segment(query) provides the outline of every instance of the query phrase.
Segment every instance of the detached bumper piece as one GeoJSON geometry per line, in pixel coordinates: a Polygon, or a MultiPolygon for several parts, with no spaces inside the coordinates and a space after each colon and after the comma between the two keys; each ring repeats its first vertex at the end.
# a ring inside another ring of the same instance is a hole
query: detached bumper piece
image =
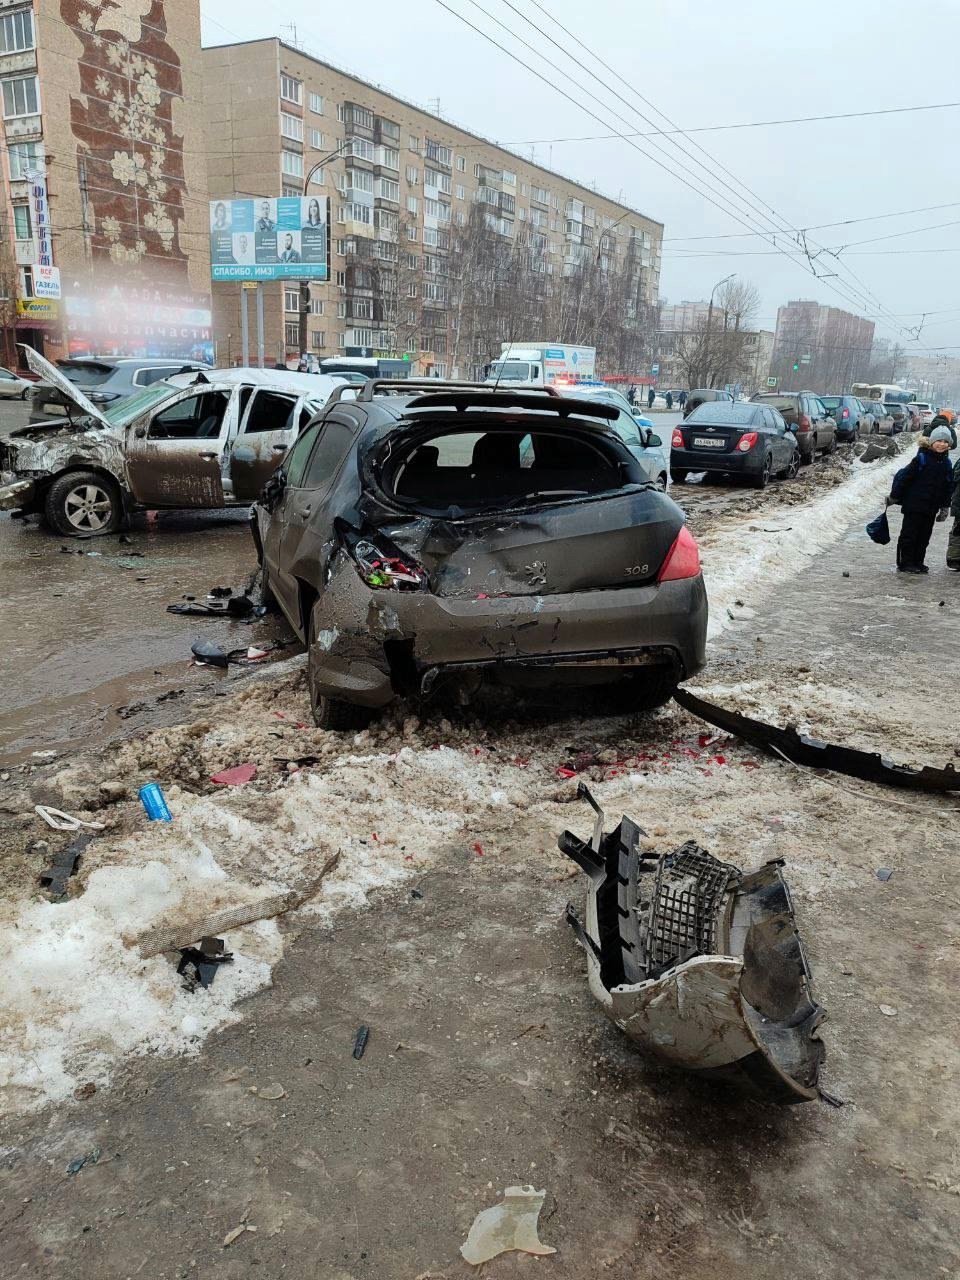
{"type": "Polygon", "coordinates": [[[644,1050],[668,1064],[736,1086],[767,1101],[787,1105],[816,1099],[824,1049],[815,1031],[826,1014],[811,994],[811,974],[796,927],[792,903],[777,860],[749,874],[720,861],[692,841],[665,855],[644,855],[639,846],[642,828],[625,816],[614,831],[603,834],[603,814],[587,788],[581,784],[579,793],[596,810],[595,828],[589,843],[565,831],[558,845],[590,878],[584,921],[568,906],[567,916],[587,954],[589,986],[609,1017],[644,1050]]]}
{"type": "Polygon", "coordinates": [[[879,754],[824,742],[799,733],[793,728],[779,728],[712,704],[683,689],[677,689],[673,695],[680,706],[709,723],[761,749],[767,750],[798,765],[840,772],[864,781],[892,785],[917,791],[936,792],[960,791],[960,772],[948,763],[943,769],[927,766],[919,769],[897,764],[879,754]]]}

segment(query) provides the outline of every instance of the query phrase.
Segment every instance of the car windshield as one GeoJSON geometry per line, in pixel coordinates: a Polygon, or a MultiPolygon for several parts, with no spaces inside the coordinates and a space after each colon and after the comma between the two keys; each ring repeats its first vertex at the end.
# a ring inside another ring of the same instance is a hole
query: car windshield
{"type": "Polygon", "coordinates": [[[104,416],[112,426],[122,428],[142,413],[155,407],[171,396],[177,394],[181,389],[161,381],[150,385],[135,394],[118,401],[109,407],[102,410],[104,416]]]}
{"type": "Polygon", "coordinates": [[[688,416],[687,423],[708,422],[714,424],[743,425],[749,424],[753,421],[756,410],[755,406],[744,404],[738,404],[722,401],[723,402],[706,403],[699,406],[688,416]]]}
{"type": "Polygon", "coordinates": [[[527,361],[507,360],[493,363],[490,367],[489,377],[501,382],[520,381],[529,381],[531,377],[530,365],[527,361]]]}

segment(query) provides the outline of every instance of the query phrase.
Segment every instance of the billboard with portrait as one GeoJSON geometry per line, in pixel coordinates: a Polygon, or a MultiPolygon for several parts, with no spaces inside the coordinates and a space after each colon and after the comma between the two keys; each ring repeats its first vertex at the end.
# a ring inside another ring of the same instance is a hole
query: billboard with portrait
{"type": "Polygon", "coordinates": [[[210,201],[210,234],[211,278],[215,281],[264,281],[286,279],[322,281],[328,279],[327,240],[327,200],[311,197],[269,197],[210,201]]]}

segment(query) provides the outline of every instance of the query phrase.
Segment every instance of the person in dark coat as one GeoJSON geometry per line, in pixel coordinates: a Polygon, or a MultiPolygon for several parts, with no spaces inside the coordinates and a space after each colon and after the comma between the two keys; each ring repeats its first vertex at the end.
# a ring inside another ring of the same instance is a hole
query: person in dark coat
{"type": "Polygon", "coordinates": [[[666,407],[668,411],[673,409],[673,397],[672,392],[668,391],[665,398],[666,402],[666,407]]]}
{"type": "Polygon", "coordinates": [[[687,399],[687,393],[685,390],[681,390],[678,397],[678,403],[681,410],[683,409],[686,403],[687,399]]]}
{"type": "Polygon", "coordinates": [[[900,505],[903,514],[901,530],[897,546],[897,569],[901,572],[920,574],[928,572],[924,558],[936,521],[945,521],[949,512],[954,482],[950,460],[951,434],[946,425],[933,429],[929,438],[921,439],[917,453],[910,463],[895,474],[887,504],[900,505]]]}
{"type": "Polygon", "coordinates": [[[635,385],[630,385],[628,396],[628,401],[631,406],[636,406],[637,390],[635,385]]]}
{"type": "Polygon", "coordinates": [[[656,396],[655,390],[651,387],[648,391],[647,399],[648,401],[648,408],[652,409],[656,396]]]}
{"type": "Polygon", "coordinates": [[[958,444],[958,439],[956,427],[954,424],[954,416],[952,410],[940,410],[931,422],[927,434],[929,436],[931,432],[940,426],[945,426],[951,434],[951,449],[956,449],[958,444]]]}
{"type": "Polygon", "coordinates": [[[954,489],[950,512],[954,519],[953,525],[949,536],[946,557],[946,562],[949,569],[960,571],[960,457],[953,466],[953,477],[954,489]]]}

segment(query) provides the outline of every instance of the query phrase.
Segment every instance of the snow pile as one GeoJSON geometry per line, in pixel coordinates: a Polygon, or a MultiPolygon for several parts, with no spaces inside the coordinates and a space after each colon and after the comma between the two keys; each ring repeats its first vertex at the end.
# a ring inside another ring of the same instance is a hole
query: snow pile
{"type": "Polygon", "coordinates": [[[793,508],[774,519],[756,515],[699,539],[710,608],[709,639],[714,639],[730,624],[728,610],[748,594],[753,604],[778,583],[799,573],[813,557],[840,538],[855,520],[878,514],[895,472],[906,463],[902,455],[874,464],[856,464],[849,480],[807,506],[793,508]]]}
{"type": "Polygon", "coordinates": [[[0,1037],[0,1109],[16,1111],[68,1097],[80,1083],[107,1081],[112,1066],[127,1054],[196,1052],[208,1033],[237,1019],[236,1002],[266,985],[284,947],[275,921],[267,920],[224,935],[235,963],[220,966],[212,987],[192,993],[184,991],[169,955],[142,959],[134,940],[150,930],[197,921],[225,909],[266,900],[310,880],[333,850],[342,850],[339,865],[326,881],[314,909],[329,917],[339,906],[363,904],[368,889],[395,883],[431,864],[440,848],[461,836],[467,849],[488,822],[490,811],[526,807],[525,791],[507,775],[521,776],[478,749],[468,754],[446,747],[419,750],[407,747],[395,753],[353,754],[337,759],[324,774],[281,775],[276,790],[266,793],[245,788],[203,797],[168,788],[173,823],[142,823],[143,829],[127,837],[90,846],[85,856],[98,863],[78,896],[61,903],[31,900],[0,921],[0,965],[5,974],[0,1037]]]}

